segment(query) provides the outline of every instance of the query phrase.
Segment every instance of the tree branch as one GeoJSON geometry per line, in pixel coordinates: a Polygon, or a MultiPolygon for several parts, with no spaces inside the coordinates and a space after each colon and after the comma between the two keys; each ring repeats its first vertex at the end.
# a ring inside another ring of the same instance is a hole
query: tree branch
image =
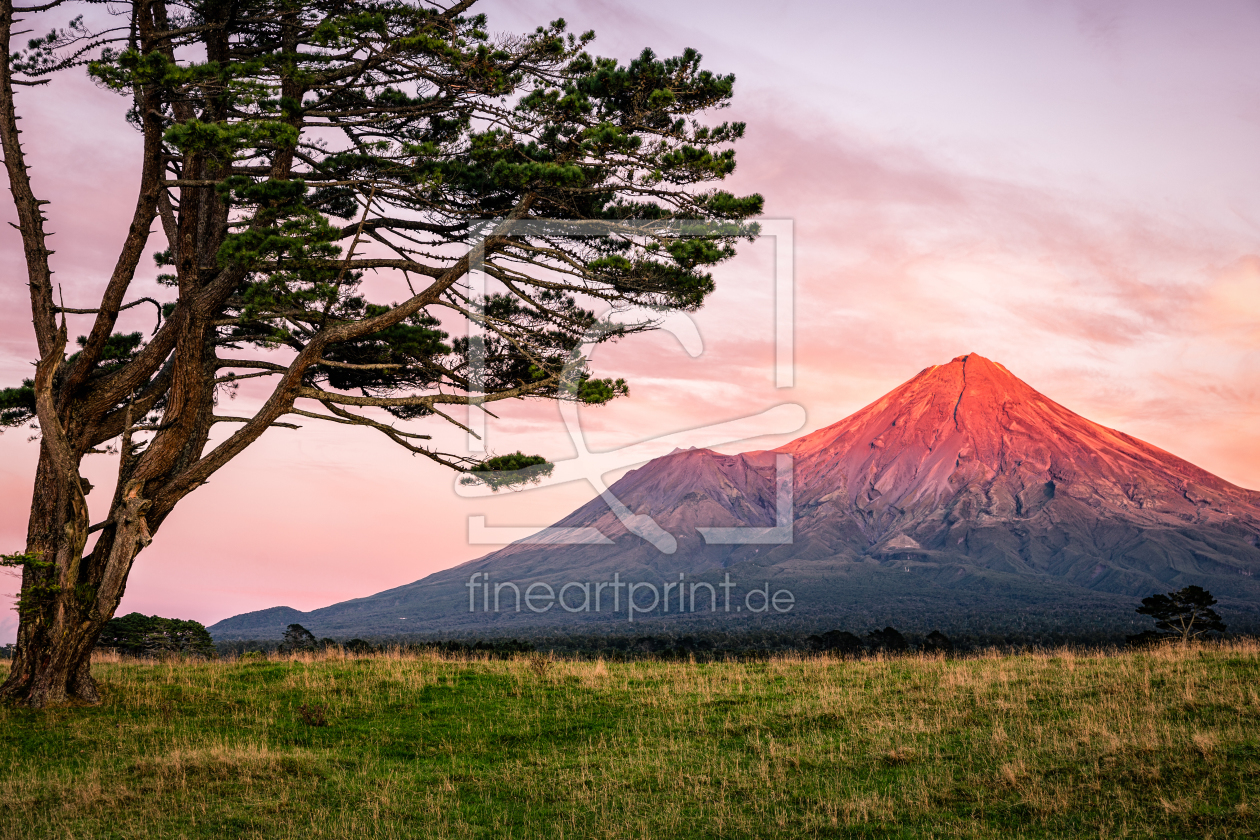
{"type": "Polygon", "coordinates": [[[406,367],[406,365],[401,363],[393,364],[357,364],[335,361],[321,358],[315,363],[316,365],[342,369],[361,370],[395,370],[399,368],[406,367]]]}
{"type": "MultiPolygon", "coordinates": [[[[154,87],[136,90],[135,99],[142,117],[144,143],[139,193],[136,200],[131,223],[108,284],[101,300],[100,310],[84,345],[61,387],[62,403],[75,392],[88,378],[98,362],[116,323],[123,299],[133,279],[158,209],[163,164],[162,121],[156,107],[154,87]]],[[[147,5],[135,13],[141,45],[146,46],[153,30],[152,21],[147,5]]]]}
{"type": "Polygon", "coordinates": [[[22,237],[35,333],[40,357],[46,357],[58,340],[49,262],[50,251],[46,247],[45,221],[40,207],[49,202],[37,200],[32,190],[29,173],[19,138],[11,68],[11,28],[15,18],[12,0],[0,0],[0,142],[22,237]]]}
{"type": "MultiPolygon", "coordinates": [[[[214,416],[211,423],[222,423],[226,422],[241,423],[246,423],[251,422],[252,418],[227,416],[214,416]]],[[[300,429],[301,427],[294,424],[279,422],[272,422],[269,427],[276,427],[294,429],[300,429]]]]}
{"type": "Polygon", "coordinates": [[[430,440],[432,436],[402,431],[363,416],[350,413],[340,409],[333,405],[325,403],[326,407],[337,416],[322,415],[296,408],[290,409],[289,414],[294,414],[314,419],[344,424],[359,425],[388,430],[392,433],[405,438],[430,440]]]}
{"type": "MultiPolygon", "coordinates": [[[[156,307],[157,321],[154,331],[154,335],[160,327],[162,322],[162,307],[160,303],[154,299],[149,297],[142,297],[133,302],[117,307],[119,312],[133,307],[145,302],[151,303],[156,307]]],[[[101,308],[87,309],[80,309],[57,306],[54,310],[59,313],[76,314],[92,314],[101,312],[101,308]]]]}

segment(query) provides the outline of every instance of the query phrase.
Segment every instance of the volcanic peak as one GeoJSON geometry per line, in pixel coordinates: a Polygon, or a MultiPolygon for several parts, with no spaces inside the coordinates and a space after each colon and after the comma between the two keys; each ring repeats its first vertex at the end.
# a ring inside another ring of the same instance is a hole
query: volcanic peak
{"type": "MultiPolygon", "coordinates": [[[[1047,545],[1079,545],[1044,550],[1102,557],[1109,533],[1134,534],[1210,528],[1216,541],[1222,529],[1247,543],[1249,552],[1260,542],[1260,493],[1239,488],[1154,446],[1088,420],[1047,398],[995,362],[973,352],[927,369],[849,417],[773,450],[729,455],[702,448],[680,449],[629,472],[609,489],[634,516],[648,516],[678,541],[679,552],[702,564],[734,562],[755,550],[704,546],[698,527],[774,527],[778,521],[776,455],[793,456],[794,543],[761,553],[764,561],[778,557],[827,557],[908,549],[965,553],[993,539],[1012,543],[996,550],[1001,557],[1040,556],[1040,550],[1014,548],[1034,535],[1047,545]]],[[[597,497],[556,524],[563,527],[593,527],[648,564],[658,553],[631,533],[602,497],[597,497]]],[[[485,559],[489,562],[534,554],[537,547],[524,543],[510,546],[485,559]]],[[[603,562],[596,546],[573,548],[591,562],[603,562]]],[[[545,562],[562,562],[562,551],[545,562]]]]}
{"type": "Polygon", "coordinates": [[[897,521],[975,495],[975,506],[993,517],[1010,518],[1033,513],[1059,490],[1095,509],[1096,513],[1165,524],[1222,520],[1240,514],[1260,522],[1260,494],[1239,488],[1152,445],[1085,419],[1033,389],[1001,365],[972,352],[928,369],[851,416],[777,449],[796,457],[797,503],[844,496],[855,509],[888,513],[897,521]]]}
{"type": "MultiPolygon", "coordinates": [[[[302,622],[323,632],[359,633],[369,612],[391,628],[405,602],[411,615],[431,614],[431,627],[448,629],[454,623],[543,619],[540,615],[467,613],[469,575],[484,571],[496,581],[628,579],[667,581],[727,569],[788,584],[811,598],[817,613],[850,616],[875,608],[915,621],[939,607],[943,614],[1027,619],[1038,609],[1059,627],[1062,611],[1100,603],[1099,592],[1116,596],[1108,604],[1129,615],[1138,596],[1191,584],[1205,586],[1255,612],[1260,588],[1260,493],[1236,487],[1161,449],[1083,418],[1036,391],[998,364],[971,352],[921,373],[849,417],[774,450],[728,455],[705,449],[680,449],[624,475],[609,490],[635,518],[646,516],[677,540],[677,551],[668,555],[626,525],[603,497],[597,497],[556,524],[563,527],[594,527],[604,538],[595,542],[534,544],[526,540],[408,586],[309,614],[302,622]],[[700,528],[779,528],[776,458],[780,452],[794,456],[792,541],[785,543],[711,544],[701,537],[700,528]]],[[[277,638],[293,619],[280,610],[212,629],[240,634],[267,624],[277,638]]]]}

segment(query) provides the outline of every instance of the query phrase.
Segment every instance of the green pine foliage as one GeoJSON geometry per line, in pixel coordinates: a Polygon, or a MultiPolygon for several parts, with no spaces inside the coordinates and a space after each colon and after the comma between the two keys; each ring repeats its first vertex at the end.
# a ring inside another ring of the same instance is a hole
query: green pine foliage
{"type": "Polygon", "coordinates": [[[315,650],[319,643],[314,635],[300,624],[295,623],[288,625],[280,646],[281,651],[290,653],[315,650]]]}
{"type": "Polygon", "coordinates": [[[1157,634],[1180,638],[1184,641],[1209,633],[1225,633],[1226,626],[1219,614],[1212,608],[1217,602],[1211,593],[1198,586],[1191,585],[1172,593],[1156,594],[1144,599],[1135,612],[1155,618],[1157,634]]]}
{"type": "Polygon", "coordinates": [[[164,654],[180,654],[204,656],[213,656],[215,652],[213,641],[203,625],[197,621],[149,616],[134,612],[124,616],[113,618],[105,624],[98,643],[100,647],[113,649],[123,654],[135,656],[152,656],[164,654]]]}
{"type": "Polygon", "coordinates": [[[519,487],[529,483],[537,483],[551,474],[554,466],[541,456],[526,455],[518,450],[508,455],[490,457],[472,468],[469,475],[462,479],[465,484],[483,483],[495,491],[505,487],[519,487]]]}
{"type": "Polygon", "coordinates": [[[20,386],[0,389],[0,426],[19,426],[34,418],[36,413],[36,398],[33,379],[25,379],[20,386]]]}
{"type": "MultiPolygon", "coordinates": [[[[380,327],[331,343],[301,379],[308,389],[330,392],[328,413],[343,421],[354,410],[334,396],[349,391],[402,420],[433,417],[442,403],[467,401],[474,378],[481,403],[510,398],[569,399],[596,406],[629,393],[625,380],[591,373],[581,348],[655,327],[655,322],[616,324],[603,317],[610,308],[697,309],[716,286],[711,269],[734,256],[736,242],[756,236],[760,195],[738,196],[715,186],[735,170],[734,142],[744,136],[745,123],[707,117],[730,104],[736,79],[707,69],[694,48],[666,58],[646,48],[627,64],[590,52],[595,33],[574,34],[562,18],[518,36],[495,36],[484,14],[453,15],[415,0],[359,2],[246,0],[230,7],[202,0],[165,10],[166,40],[118,43],[88,39],[81,20],[34,41],[14,58],[18,70],[36,78],[83,62],[97,84],[130,97],[141,90],[155,98],[171,180],[188,179],[172,199],[218,203],[227,227],[198,246],[212,251],[182,255],[176,242],[154,254],[158,265],[175,269],[159,279],[179,297],[159,306],[168,322],[189,294],[228,274],[238,277],[217,307],[211,345],[233,351],[299,351],[327,329],[373,321],[380,327]],[[498,287],[479,300],[444,282],[431,303],[395,318],[403,299],[381,299],[364,284],[369,272],[402,271],[407,283],[431,284],[456,266],[449,246],[480,242],[488,235],[484,269],[498,287]],[[485,339],[463,338],[462,318],[481,320],[485,339]],[[525,226],[495,237],[496,224],[510,214],[525,226]]],[[[96,376],[126,366],[149,342],[138,333],[119,334],[93,360],[96,376]]],[[[34,416],[33,394],[27,386],[0,392],[0,421],[14,426],[34,416]]],[[[433,458],[470,472],[477,461],[434,451],[413,435],[406,442],[433,458]]],[[[157,379],[160,369],[145,359],[149,372],[118,404],[157,379]]],[[[232,388],[243,373],[225,363],[219,388],[232,388]]]]}

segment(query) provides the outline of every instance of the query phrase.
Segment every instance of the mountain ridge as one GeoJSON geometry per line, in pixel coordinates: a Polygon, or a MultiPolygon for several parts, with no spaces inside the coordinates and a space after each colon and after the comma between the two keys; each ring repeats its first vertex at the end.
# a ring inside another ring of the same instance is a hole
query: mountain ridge
{"type": "MultiPolygon", "coordinates": [[[[308,619],[344,634],[360,619],[408,610],[408,629],[415,632],[488,631],[565,617],[464,613],[471,574],[521,581],[593,580],[614,574],[662,582],[678,574],[712,578],[725,570],[779,579],[812,593],[793,618],[822,621],[900,598],[922,611],[946,592],[973,612],[999,615],[1013,603],[1039,603],[1039,620],[1049,621],[1075,597],[1101,605],[1186,583],[1229,585],[1228,597],[1243,612],[1260,610],[1260,588],[1251,579],[1260,566],[1260,494],[1234,485],[1151,444],[1088,420],[1040,393],[995,362],[973,353],[928,368],[846,418],[773,449],[729,455],[703,449],[680,449],[629,472],[609,489],[633,516],[648,517],[676,539],[677,551],[667,555],[628,528],[600,496],[555,523],[561,528],[596,527],[612,545],[519,542],[411,584],[307,614],[308,619]],[[790,544],[716,545],[705,541],[699,527],[768,529],[776,525],[776,462],[783,455],[791,456],[794,505],[790,544]],[[996,581],[1019,595],[979,597],[996,581]]],[[[270,629],[263,616],[236,616],[210,628],[216,637],[270,629]]]]}

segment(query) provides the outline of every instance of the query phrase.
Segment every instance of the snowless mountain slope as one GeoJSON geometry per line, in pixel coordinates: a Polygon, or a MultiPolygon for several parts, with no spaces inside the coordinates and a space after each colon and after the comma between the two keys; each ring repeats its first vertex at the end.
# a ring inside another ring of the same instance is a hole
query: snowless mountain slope
{"type": "MultiPolygon", "coordinates": [[[[555,524],[564,527],[594,527],[612,541],[608,545],[522,542],[404,587],[305,614],[324,633],[400,632],[404,614],[409,632],[482,631],[534,622],[590,621],[592,616],[469,613],[467,581],[478,572],[506,582],[624,579],[670,581],[680,574],[712,579],[721,572],[772,579],[802,591],[793,620],[824,622],[861,612],[910,620],[934,610],[938,622],[965,611],[973,623],[1021,609],[1051,627],[1057,612],[1084,604],[1130,611],[1137,598],[1193,583],[1205,586],[1238,611],[1260,615],[1260,493],[1240,488],[1144,441],[1089,421],[1041,394],[996,363],[972,353],[929,368],[857,413],[775,450],[728,455],[700,449],[678,450],[625,475],[610,490],[631,514],[648,517],[676,539],[676,551],[668,554],[629,529],[599,496],[555,524]],[[698,527],[773,527],[776,523],[776,458],[784,454],[792,460],[792,540],[786,544],[717,545],[706,542],[698,527]]],[[[228,619],[211,629],[220,638],[273,632],[266,611],[228,619]]]]}

